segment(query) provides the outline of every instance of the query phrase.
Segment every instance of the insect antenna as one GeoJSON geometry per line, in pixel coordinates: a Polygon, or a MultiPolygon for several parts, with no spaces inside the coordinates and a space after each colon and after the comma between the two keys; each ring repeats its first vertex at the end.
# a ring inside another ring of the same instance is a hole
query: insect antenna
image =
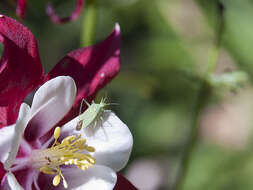
{"type": "MultiPolygon", "coordinates": [[[[121,104],[117,103],[107,103],[109,104],[105,104],[105,106],[116,105],[116,106],[121,104]]],[[[104,110],[104,112],[108,112],[108,113],[112,111],[110,110],[104,110]]]]}
{"type": "Polygon", "coordinates": [[[118,103],[109,103],[104,105],[107,105],[105,106],[114,105],[121,105],[118,103]]]}

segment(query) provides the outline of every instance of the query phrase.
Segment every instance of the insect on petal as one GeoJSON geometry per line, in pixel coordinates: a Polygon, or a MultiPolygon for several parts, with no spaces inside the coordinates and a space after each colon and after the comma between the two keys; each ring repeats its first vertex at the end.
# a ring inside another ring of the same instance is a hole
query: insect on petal
{"type": "Polygon", "coordinates": [[[76,125],[79,119],[79,116],[62,126],[61,131],[62,129],[62,137],[67,136],[71,134],[77,134],[75,135],[81,134],[83,138],[85,138],[95,149],[95,153],[94,151],[93,155],[96,160],[96,164],[105,165],[111,168],[115,171],[121,170],[126,164],[130,156],[133,144],[133,137],[129,129],[113,112],[107,112],[103,114],[104,121],[97,126],[96,128],[92,127],[87,127],[79,131],[76,131],[76,125]]]}
{"type": "Polygon", "coordinates": [[[94,98],[98,90],[104,87],[108,83],[116,76],[119,71],[120,67],[120,43],[121,39],[120,32],[120,28],[117,23],[112,33],[102,42],[94,46],[83,48],[78,49],[71,52],[60,61],[51,71],[47,76],[47,80],[48,80],[57,76],[64,75],[70,76],[74,79],[77,86],[77,96],[71,111],[67,114],[63,121],[59,125],[63,124],[72,119],[79,114],[79,110],[80,104],[83,98],[90,102],[94,98]]]}

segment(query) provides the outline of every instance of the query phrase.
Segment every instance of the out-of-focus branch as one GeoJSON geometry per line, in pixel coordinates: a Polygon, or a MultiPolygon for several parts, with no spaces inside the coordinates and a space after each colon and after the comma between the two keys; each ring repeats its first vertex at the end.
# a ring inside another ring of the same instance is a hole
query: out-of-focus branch
{"type": "Polygon", "coordinates": [[[85,6],[84,14],[83,15],[81,37],[81,46],[89,46],[93,44],[94,42],[95,31],[96,19],[96,5],[95,0],[88,0],[85,6]]]}
{"type": "MultiPolygon", "coordinates": [[[[177,174],[175,182],[172,186],[172,190],[182,190],[185,182],[185,178],[186,178],[191,161],[195,146],[196,146],[198,138],[199,120],[199,116],[209,97],[211,88],[207,80],[203,80],[200,85],[199,92],[196,98],[196,102],[192,117],[191,128],[189,134],[189,136],[185,144],[185,148],[182,157],[180,161],[180,167],[177,174]]],[[[223,31],[224,29],[224,9],[223,4],[219,1],[217,1],[217,25],[215,39],[214,44],[211,50],[208,58],[207,69],[204,77],[209,77],[209,76],[214,70],[217,63],[219,53],[219,49],[221,44],[223,31]]]]}

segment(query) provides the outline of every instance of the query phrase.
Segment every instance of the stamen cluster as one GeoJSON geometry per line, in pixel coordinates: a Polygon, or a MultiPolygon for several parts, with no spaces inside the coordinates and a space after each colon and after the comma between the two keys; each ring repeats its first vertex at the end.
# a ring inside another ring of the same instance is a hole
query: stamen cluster
{"type": "Polygon", "coordinates": [[[53,185],[58,186],[62,178],[64,187],[67,188],[68,186],[66,181],[59,166],[66,165],[74,165],[81,169],[81,170],[85,170],[94,165],[96,161],[92,156],[83,152],[94,152],[95,150],[93,147],[86,145],[86,140],[79,135],[78,136],[72,135],[65,138],[60,143],[57,141],[60,135],[60,127],[56,127],[54,134],[54,138],[55,140],[53,144],[50,148],[42,150],[35,150],[32,157],[32,161],[35,165],[39,166],[41,172],[45,174],[56,175],[53,179],[53,185]]]}

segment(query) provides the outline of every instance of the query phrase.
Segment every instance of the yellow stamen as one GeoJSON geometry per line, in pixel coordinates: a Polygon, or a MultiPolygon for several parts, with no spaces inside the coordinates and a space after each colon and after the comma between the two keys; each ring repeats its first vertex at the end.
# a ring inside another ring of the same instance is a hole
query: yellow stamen
{"type": "Polygon", "coordinates": [[[65,179],[59,167],[63,165],[73,165],[77,166],[80,170],[85,170],[94,165],[97,161],[88,153],[95,151],[94,147],[88,146],[85,139],[80,137],[82,135],[74,136],[76,135],[69,136],[63,139],[60,144],[57,140],[60,136],[61,131],[60,127],[56,127],[54,133],[54,138],[55,140],[53,144],[50,148],[42,150],[34,150],[32,154],[31,159],[32,164],[35,168],[39,168],[42,173],[51,175],[55,175],[52,182],[54,186],[58,186],[62,178],[64,188],[68,187],[67,181],[65,179]]]}
{"type": "Polygon", "coordinates": [[[55,174],[57,173],[50,168],[46,166],[44,166],[40,168],[40,171],[46,174],[55,174]]]}
{"type": "Polygon", "coordinates": [[[56,127],[54,131],[54,137],[56,141],[58,139],[60,135],[61,129],[60,127],[56,127]]]}
{"type": "Polygon", "coordinates": [[[53,179],[53,184],[54,186],[58,186],[61,180],[60,175],[56,175],[53,179]]]}

